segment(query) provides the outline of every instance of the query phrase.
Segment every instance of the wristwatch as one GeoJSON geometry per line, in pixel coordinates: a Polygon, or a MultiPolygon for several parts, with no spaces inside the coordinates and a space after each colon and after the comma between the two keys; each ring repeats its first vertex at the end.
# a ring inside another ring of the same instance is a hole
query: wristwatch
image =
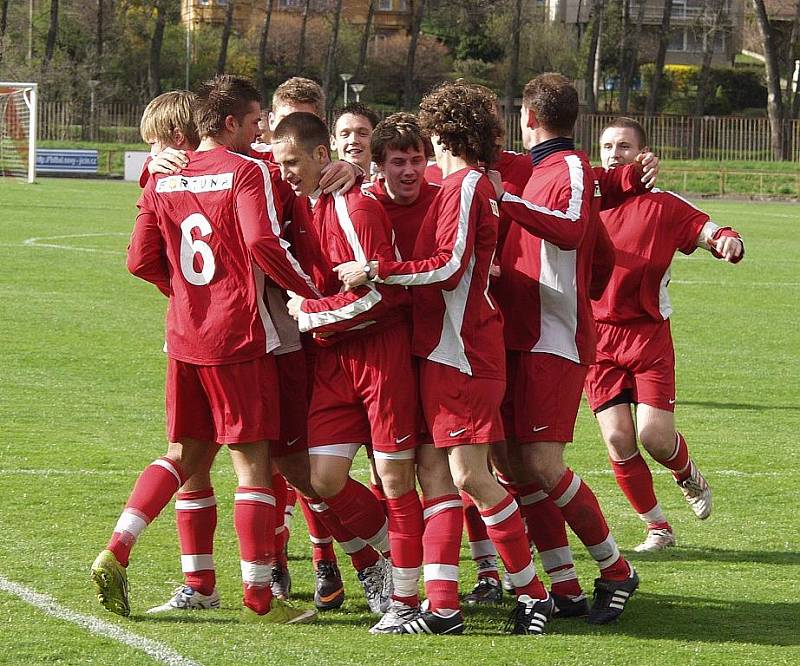
{"type": "Polygon", "coordinates": [[[372,269],[371,263],[369,261],[363,268],[363,270],[368,280],[371,280],[374,276],[372,269]]]}

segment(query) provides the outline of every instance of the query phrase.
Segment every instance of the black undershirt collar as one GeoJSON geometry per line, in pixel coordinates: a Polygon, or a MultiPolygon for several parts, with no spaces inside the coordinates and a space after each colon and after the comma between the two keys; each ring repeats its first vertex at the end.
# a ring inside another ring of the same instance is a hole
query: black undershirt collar
{"type": "Polygon", "coordinates": [[[530,151],[532,163],[536,166],[553,153],[561,151],[575,151],[575,143],[573,138],[563,137],[557,137],[545,141],[533,147],[530,151]]]}

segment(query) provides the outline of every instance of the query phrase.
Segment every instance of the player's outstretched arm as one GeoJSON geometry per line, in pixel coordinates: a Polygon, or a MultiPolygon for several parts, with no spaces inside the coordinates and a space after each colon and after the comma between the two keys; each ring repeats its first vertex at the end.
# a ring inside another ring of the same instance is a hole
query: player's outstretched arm
{"type": "Polygon", "coordinates": [[[344,193],[351,189],[361,177],[365,175],[363,169],[358,165],[342,160],[336,160],[327,165],[323,168],[322,175],[319,186],[324,193],[329,194],[336,192],[344,193]]]}
{"type": "Polygon", "coordinates": [[[280,224],[275,214],[274,197],[267,167],[258,161],[252,160],[247,167],[241,170],[234,194],[237,218],[246,244],[258,266],[279,286],[307,298],[316,298],[319,293],[310,277],[305,273],[289,250],[289,244],[280,237],[280,224]]]}
{"type": "Polygon", "coordinates": [[[744,256],[744,243],[739,233],[731,227],[720,227],[709,221],[703,228],[697,242],[697,246],[705,249],[709,251],[717,258],[735,264],[742,260],[744,256]]]}
{"type": "Polygon", "coordinates": [[[171,296],[170,274],[163,241],[157,222],[156,216],[148,210],[141,210],[137,218],[128,248],[127,261],[127,268],[131,274],[154,285],[167,297],[171,296]]]}

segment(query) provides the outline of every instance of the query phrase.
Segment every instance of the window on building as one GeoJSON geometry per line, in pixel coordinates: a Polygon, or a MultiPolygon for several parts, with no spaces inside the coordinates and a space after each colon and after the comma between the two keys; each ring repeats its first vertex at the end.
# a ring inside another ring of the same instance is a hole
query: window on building
{"type": "Polygon", "coordinates": [[[392,9],[392,0],[379,0],[378,7],[379,10],[384,11],[391,11],[392,9]]]}

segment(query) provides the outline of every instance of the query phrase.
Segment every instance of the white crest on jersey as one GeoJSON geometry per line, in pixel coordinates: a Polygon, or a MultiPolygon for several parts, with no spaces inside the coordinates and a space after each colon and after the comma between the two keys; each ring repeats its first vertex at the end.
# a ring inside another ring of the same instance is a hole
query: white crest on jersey
{"type": "Polygon", "coordinates": [[[228,190],[232,188],[233,180],[233,172],[204,175],[193,177],[187,177],[179,175],[174,175],[158,180],[156,186],[156,192],[162,194],[183,191],[187,191],[195,193],[228,190]]]}

